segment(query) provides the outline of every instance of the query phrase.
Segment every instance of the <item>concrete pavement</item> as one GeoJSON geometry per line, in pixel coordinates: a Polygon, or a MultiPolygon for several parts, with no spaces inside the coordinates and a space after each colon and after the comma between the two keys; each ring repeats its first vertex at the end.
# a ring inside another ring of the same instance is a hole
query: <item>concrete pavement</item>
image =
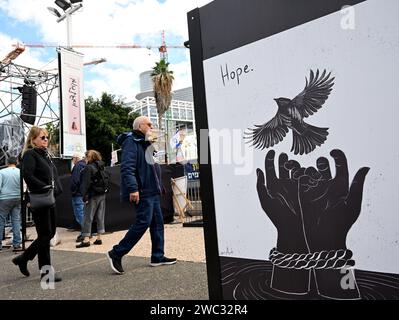
{"type": "MultiPolygon", "coordinates": [[[[114,275],[104,254],[125,235],[126,231],[120,231],[102,236],[103,244],[99,246],[93,245],[87,248],[76,249],[75,239],[79,233],[57,228],[58,236],[62,242],[52,249],[52,262],[56,270],[62,276],[63,281],[55,284],[55,290],[43,290],[40,285],[37,258],[28,265],[31,275],[28,279],[20,273],[18,267],[12,264],[11,260],[17,254],[8,249],[3,249],[0,253],[0,300],[18,300],[22,299],[37,300],[47,299],[74,300],[181,300],[199,300],[208,299],[207,281],[203,232],[203,228],[185,228],[180,224],[165,225],[165,254],[169,257],[175,257],[179,260],[176,265],[156,267],[149,267],[151,248],[151,239],[148,231],[135,247],[122,261],[125,271],[124,275],[114,275]]],[[[35,228],[28,228],[27,233],[29,239],[36,239],[35,228]]],[[[31,242],[27,241],[25,245],[29,246],[31,242]]],[[[95,237],[90,240],[93,243],[95,237]]]]}
{"type": "Polygon", "coordinates": [[[93,299],[104,300],[197,300],[208,299],[206,268],[205,263],[186,262],[180,261],[173,266],[149,267],[149,258],[125,256],[122,261],[125,271],[124,275],[114,275],[104,254],[100,253],[87,253],[52,250],[52,257],[54,266],[64,280],[55,284],[55,289],[43,290],[40,285],[37,263],[37,258],[29,263],[30,277],[24,277],[19,271],[18,267],[12,264],[11,260],[16,254],[9,250],[3,250],[0,254],[0,300],[40,300],[44,299],[63,300],[89,300],[93,299]]]}

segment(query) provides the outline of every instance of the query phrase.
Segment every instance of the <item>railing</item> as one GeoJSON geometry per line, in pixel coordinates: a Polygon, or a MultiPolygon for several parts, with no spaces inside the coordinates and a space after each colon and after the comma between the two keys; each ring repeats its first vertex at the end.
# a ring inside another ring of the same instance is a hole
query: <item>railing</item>
{"type": "Polygon", "coordinates": [[[185,213],[186,217],[185,221],[184,226],[202,226],[202,220],[203,216],[202,211],[202,203],[200,195],[200,180],[188,180],[187,189],[187,197],[190,201],[193,208],[189,208],[185,213]]]}

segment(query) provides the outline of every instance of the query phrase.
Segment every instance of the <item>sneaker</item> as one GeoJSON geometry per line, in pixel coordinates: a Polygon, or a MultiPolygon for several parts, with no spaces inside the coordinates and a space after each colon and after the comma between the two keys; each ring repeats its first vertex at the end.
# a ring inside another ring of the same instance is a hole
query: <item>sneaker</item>
{"type": "Polygon", "coordinates": [[[158,260],[152,259],[151,260],[150,266],[155,267],[163,265],[171,265],[176,263],[177,261],[177,259],[175,258],[168,258],[164,256],[164,257],[158,260]]]}
{"type": "Polygon", "coordinates": [[[97,239],[92,243],[95,245],[102,245],[102,240],[101,239],[97,239]]]}
{"type": "Polygon", "coordinates": [[[84,238],[82,235],[80,235],[76,238],[76,242],[83,242],[84,238]]]}
{"type": "Polygon", "coordinates": [[[112,269],[115,273],[119,274],[123,274],[124,272],[121,262],[121,258],[119,258],[113,257],[112,250],[108,252],[107,253],[106,255],[112,269]]]}
{"type": "Polygon", "coordinates": [[[27,268],[27,265],[28,261],[21,255],[19,255],[13,259],[12,260],[13,263],[19,267],[21,273],[27,277],[31,275],[30,274],[27,268]]]}
{"type": "Polygon", "coordinates": [[[80,248],[89,247],[90,246],[90,242],[81,242],[80,244],[76,245],[76,248],[80,248]]]}
{"type": "Polygon", "coordinates": [[[22,251],[22,246],[20,245],[15,245],[17,246],[13,246],[13,250],[14,252],[17,251],[22,251]]]}

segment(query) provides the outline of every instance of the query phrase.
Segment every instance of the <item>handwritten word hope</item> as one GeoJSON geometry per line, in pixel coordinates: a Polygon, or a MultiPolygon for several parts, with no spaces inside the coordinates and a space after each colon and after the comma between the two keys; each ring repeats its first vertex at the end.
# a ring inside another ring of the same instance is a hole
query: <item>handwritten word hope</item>
{"type": "Polygon", "coordinates": [[[247,64],[243,67],[238,67],[232,70],[229,70],[229,68],[227,64],[225,64],[225,67],[220,66],[222,80],[223,82],[224,87],[225,86],[231,81],[236,82],[239,86],[241,78],[244,76],[249,73],[253,71],[247,64]]]}

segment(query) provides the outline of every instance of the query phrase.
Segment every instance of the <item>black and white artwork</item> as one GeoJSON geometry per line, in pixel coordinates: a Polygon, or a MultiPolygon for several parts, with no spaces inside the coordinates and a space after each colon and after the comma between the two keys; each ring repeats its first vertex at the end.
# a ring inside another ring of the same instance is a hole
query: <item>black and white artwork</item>
{"type": "Polygon", "coordinates": [[[398,128],[399,104],[397,97],[397,76],[399,72],[399,24],[396,16],[399,11],[399,2],[395,0],[366,0],[298,25],[293,26],[269,36],[207,58],[203,62],[212,177],[216,227],[223,299],[331,299],[346,300],[369,299],[399,299],[399,204],[396,200],[399,187],[399,171],[395,169],[399,160],[398,128]]]}
{"type": "Polygon", "coordinates": [[[327,74],[325,69],[321,75],[318,69],[315,75],[311,69],[309,81],[306,78],[306,85],[302,92],[293,99],[283,98],[283,97],[274,99],[277,104],[278,108],[277,114],[269,121],[262,125],[255,125],[256,129],[252,129],[245,135],[256,148],[263,149],[271,147],[283,140],[288,132],[292,131],[293,142],[291,150],[295,154],[307,154],[313,151],[317,146],[321,146],[327,138],[328,134],[328,128],[320,128],[309,124],[304,121],[304,118],[311,116],[319,110],[328,98],[334,84],[333,82],[334,78],[330,78],[331,73],[327,74]]]}

